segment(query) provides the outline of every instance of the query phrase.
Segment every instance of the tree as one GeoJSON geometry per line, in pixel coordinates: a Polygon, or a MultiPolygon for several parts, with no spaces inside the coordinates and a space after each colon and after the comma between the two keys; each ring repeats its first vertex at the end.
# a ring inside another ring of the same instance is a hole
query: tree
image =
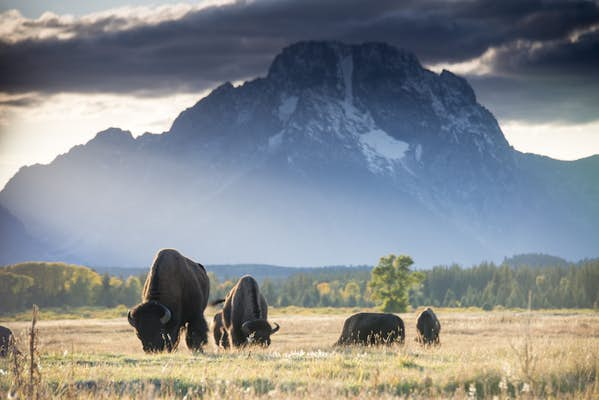
{"type": "Polygon", "coordinates": [[[122,286],[121,292],[122,294],[121,303],[129,307],[133,306],[140,301],[142,288],[141,282],[137,276],[130,276],[122,286]]]}
{"type": "Polygon", "coordinates": [[[371,298],[381,306],[384,311],[391,312],[405,312],[409,304],[409,291],[412,286],[419,283],[420,274],[412,274],[409,269],[413,262],[410,256],[404,255],[397,256],[392,254],[386,257],[382,257],[376,267],[372,270],[371,279],[368,286],[371,290],[371,298]]]}
{"type": "Polygon", "coordinates": [[[360,287],[358,283],[352,280],[346,284],[342,294],[343,299],[347,306],[355,307],[361,296],[360,287]]]}
{"type": "Polygon", "coordinates": [[[267,278],[261,283],[260,287],[260,291],[264,296],[268,304],[273,305],[274,305],[277,298],[277,295],[275,286],[271,280],[267,278]]]}
{"type": "Polygon", "coordinates": [[[96,304],[106,307],[114,307],[116,304],[116,299],[114,295],[113,287],[116,286],[113,281],[117,279],[111,277],[107,272],[102,277],[102,284],[97,289],[96,304]]]}
{"type": "Polygon", "coordinates": [[[2,307],[2,312],[7,311],[11,311],[24,308],[25,306],[29,305],[29,290],[34,284],[34,279],[28,276],[16,274],[11,272],[7,272],[0,268],[0,304],[2,307]]]}
{"type": "Polygon", "coordinates": [[[458,307],[459,305],[455,294],[452,289],[448,289],[446,293],[444,298],[443,305],[446,307],[458,307]]]}

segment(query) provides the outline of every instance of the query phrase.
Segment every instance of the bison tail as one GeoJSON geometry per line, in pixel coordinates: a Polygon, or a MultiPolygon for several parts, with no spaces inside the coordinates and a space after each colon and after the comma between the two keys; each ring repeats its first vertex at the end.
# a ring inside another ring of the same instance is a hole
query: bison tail
{"type": "Polygon", "coordinates": [[[225,302],[225,299],[218,299],[216,300],[215,300],[211,302],[210,303],[211,306],[214,306],[221,303],[225,302]]]}

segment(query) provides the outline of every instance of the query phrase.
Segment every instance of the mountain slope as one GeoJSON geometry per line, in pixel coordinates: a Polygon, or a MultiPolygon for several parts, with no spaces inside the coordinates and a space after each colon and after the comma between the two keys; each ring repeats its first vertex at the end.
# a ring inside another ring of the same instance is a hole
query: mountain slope
{"type": "Polygon", "coordinates": [[[26,260],[39,260],[44,259],[50,256],[44,245],[30,236],[21,222],[4,207],[0,206],[0,242],[0,255],[2,264],[14,263],[26,260]]]}
{"type": "Polygon", "coordinates": [[[537,251],[577,258],[593,255],[598,206],[588,197],[596,165],[568,169],[568,182],[553,178],[553,172],[563,169],[557,161],[519,153],[511,149],[492,114],[478,103],[467,81],[445,70],[439,75],[424,69],[412,54],[378,42],[352,46],[331,42],[301,42],[285,49],[274,60],[266,76],[235,87],[227,82],[178,116],[169,132],[133,138],[130,133],[113,128],[100,133],[86,145],[77,146],[48,165],[23,168],[0,193],[0,203],[20,219],[34,236],[48,238],[67,261],[120,265],[147,265],[158,247],[176,247],[203,262],[220,263],[247,262],[312,265],[348,263],[373,263],[382,255],[392,252],[412,254],[420,266],[453,261],[472,262],[485,258],[500,259],[504,254],[537,251]]]}

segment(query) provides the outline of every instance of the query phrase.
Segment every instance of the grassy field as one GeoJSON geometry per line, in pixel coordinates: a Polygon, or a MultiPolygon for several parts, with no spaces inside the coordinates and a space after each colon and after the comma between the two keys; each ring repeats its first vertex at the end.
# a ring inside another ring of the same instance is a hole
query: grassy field
{"type": "MultiPolygon", "coordinates": [[[[121,310],[73,310],[63,319],[58,311],[41,313],[37,328],[39,369],[34,370],[34,386],[41,397],[68,398],[84,397],[103,398],[125,397],[140,398],[164,397],[209,398],[330,398],[335,397],[380,398],[402,397],[419,398],[582,398],[599,399],[599,313],[586,311],[552,311],[536,312],[439,309],[437,313],[442,323],[441,346],[437,348],[423,348],[414,342],[416,313],[400,314],[406,325],[407,339],[404,346],[333,348],[345,317],[358,310],[287,308],[273,311],[271,320],[280,323],[281,329],[268,349],[246,349],[238,351],[217,351],[211,340],[203,354],[192,354],[182,342],[174,354],[146,355],[126,319],[121,310]],[[87,315],[86,319],[71,319],[81,313],[87,315]]],[[[11,359],[0,360],[0,398],[5,397],[12,387],[18,386],[26,392],[30,377],[29,358],[22,357],[17,368],[11,359]]],[[[31,324],[21,315],[0,321],[16,333],[20,349],[28,357],[28,330],[31,324]]],[[[208,308],[206,316],[209,321],[216,310],[208,308]]]]}

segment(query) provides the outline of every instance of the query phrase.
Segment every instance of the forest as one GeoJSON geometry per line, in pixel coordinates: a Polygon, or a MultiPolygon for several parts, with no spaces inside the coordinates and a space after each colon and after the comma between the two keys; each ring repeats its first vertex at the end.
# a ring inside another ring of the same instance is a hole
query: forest
{"type": "MultiPolygon", "coordinates": [[[[479,307],[487,311],[497,307],[514,308],[525,308],[528,303],[528,292],[532,294],[532,308],[537,309],[562,308],[599,308],[599,259],[587,260],[576,263],[568,263],[560,259],[539,255],[535,257],[520,256],[505,260],[501,265],[485,262],[466,268],[459,265],[437,266],[427,270],[412,271],[418,277],[409,288],[409,302],[412,307],[427,305],[449,307],[479,307]]],[[[23,310],[35,303],[41,307],[54,307],[58,308],[87,306],[112,307],[122,304],[129,307],[139,302],[146,271],[140,270],[139,275],[119,276],[107,273],[102,274],[89,267],[55,262],[29,262],[0,267],[0,315],[23,310]]],[[[260,279],[260,287],[270,305],[278,307],[292,306],[313,307],[372,307],[376,305],[368,284],[372,278],[371,267],[340,267],[336,268],[304,268],[299,272],[288,276],[260,279]]],[[[219,276],[208,266],[211,288],[211,299],[223,298],[236,281],[237,276],[227,277],[219,276]]]]}

